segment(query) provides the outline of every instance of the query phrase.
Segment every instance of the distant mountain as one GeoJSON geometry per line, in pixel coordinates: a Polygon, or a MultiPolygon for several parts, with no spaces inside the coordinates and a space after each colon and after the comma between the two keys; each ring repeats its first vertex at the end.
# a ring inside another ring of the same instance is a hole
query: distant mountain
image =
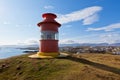
{"type": "Polygon", "coordinates": [[[111,44],[111,46],[120,46],[120,43],[113,43],[115,44],[111,44]]]}
{"type": "Polygon", "coordinates": [[[120,46],[120,43],[115,43],[111,44],[107,43],[77,43],[73,44],[62,44],[58,45],[61,47],[70,46],[76,47],[77,46],[120,46]]]}

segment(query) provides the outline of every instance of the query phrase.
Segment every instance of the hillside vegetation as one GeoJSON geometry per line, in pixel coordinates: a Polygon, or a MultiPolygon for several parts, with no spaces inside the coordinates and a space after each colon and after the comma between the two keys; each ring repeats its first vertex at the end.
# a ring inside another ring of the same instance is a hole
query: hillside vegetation
{"type": "Polygon", "coordinates": [[[101,54],[89,54],[85,53],[87,54],[75,54],[65,58],[44,59],[35,59],[27,58],[29,57],[27,56],[31,54],[28,54],[23,55],[0,60],[0,80],[120,80],[120,57],[119,55],[101,54]]]}

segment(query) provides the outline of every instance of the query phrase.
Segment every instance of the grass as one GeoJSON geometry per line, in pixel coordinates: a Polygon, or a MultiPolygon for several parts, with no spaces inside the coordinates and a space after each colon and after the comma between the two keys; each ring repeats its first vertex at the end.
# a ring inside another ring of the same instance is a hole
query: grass
{"type": "Polygon", "coordinates": [[[0,80],[120,80],[120,56],[115,55],[103,54],[78,54],[72,55],[66,58],[45,59],[35,59],[27,58],[29,57],[27,56],[31,54],[25,54],[24,55],[13,57],[6,59],[4,59],[0,60],[0,80]]]}

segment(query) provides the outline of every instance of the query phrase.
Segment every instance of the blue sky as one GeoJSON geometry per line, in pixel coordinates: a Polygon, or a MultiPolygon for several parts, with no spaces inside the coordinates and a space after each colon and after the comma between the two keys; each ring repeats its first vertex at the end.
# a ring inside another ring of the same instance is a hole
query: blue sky
{"type": "Polygon", "coordinates": [[[120,42],[120,14],[120,1],[118,0],[76,0],[78,1],[70,0],[68,1],[62,0],[16,0],[0,0],[0,45],[20,44],[31,44],[38,43],[38,42],[40,38],[40,30],[38,26],[37,28],[37,23],[41,21],[42,21],[42,19],[41,15],[44,13],[53,13],[57,14],[58,18],[56,19],[59,23],[63,24],[62,25],[59,30],[59,43],[85,43],[101,43],[105,42],[110,43],[120,42]]]}

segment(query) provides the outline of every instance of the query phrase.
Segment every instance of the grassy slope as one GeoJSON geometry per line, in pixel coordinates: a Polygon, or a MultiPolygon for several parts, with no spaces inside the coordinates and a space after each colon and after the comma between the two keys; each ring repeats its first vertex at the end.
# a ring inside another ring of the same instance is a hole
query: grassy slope
{"type": "Polygon", "coordinates": [[[31,59],[27,57],[30,54],[27,54],[23,55],[6,59],[2,60],[0,60],[0,80],[120,80],[120,56],[104,54],[87,54],[73,55],[70,57],[69,57],[62,59],[57,59],[59,58],[53,59],[31,59]]]}

